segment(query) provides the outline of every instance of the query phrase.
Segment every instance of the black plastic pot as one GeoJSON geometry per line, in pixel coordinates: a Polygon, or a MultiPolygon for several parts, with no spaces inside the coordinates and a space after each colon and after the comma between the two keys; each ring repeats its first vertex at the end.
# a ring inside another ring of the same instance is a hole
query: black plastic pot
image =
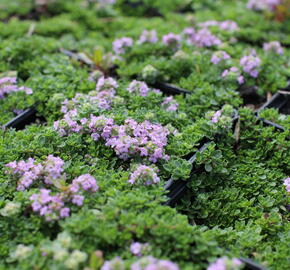
{"type": "MultiPolygon", "coordinates": [[[[165,186],[165,190],[169,191],[168,192],[167,197],[168,195],[168,199],[165,204],[165,205],[174,206],[178,200],[182,198],[186,191],[188,182],[189,182],[194,174],[198,174],[204,171],[204,167],[199,166],[198,168],[193,168],[191,172],[190,177],[186,180],[181,180],[183,179],[178,180],[174,180],[172,179],[168,180],[165,186]]],[[[188,160],[192,165],[196,159],[197,152],[202,153],[204,151],[207,149],[209,142],[201,146],[198,151],[188,160]]]]}
{"type": "MultiPolygon", "coordinates": [[[[188,179],[185,180],[181,179],[177,180],[169,179],[164,187],[167,192],[168,199],[165,203],[165,205],[174,206],[178,201],[180,199],[183,197],[187,189],[187,183],[191,180],[193,175],[199,174],[205,171],[204,166],[199,166],[197,167],[193,165],[193,168],[188,179]]],[[[201,153],[205,151],[212,140],[205,138],[200,141],[199,148],[193,155],[189,156],[187,160],[192,164],[195,162],[197,153],[201,153]]],[[[238,112],[235,110],[232,117],[232,131],[234,134],[236,127],[236,125],[238,121],[239,117],[238,112]]],[[[214,139],[215,140],[219,139],[219,135],[216,135],[214,139]]]]}
{"type": "Polygon", "coordinates": [[[265,98],[262,96],[258,94],[258,89],[256,86],[252,86],[242,85],[237,90],[243,100],[243,104],[246,105],[248,104],[259,105],[265,102],[265,98]]]}
{"type": "Polygon", "coordinates": [[[284,91],[279,91],[267,102],[256,112],[257,117],[262,121],[264,125],[268,126],[272,126],[277,130],[284,131],[285,129],[284,127],[280,125],[266,119],[260,117],[259,114],[261,110],[269,108],[273,108],[277,109],[280,113],[286,114],[290,114],[290,92],[284,91]]]}
{"type": "Polygon", "coordinates": [[[3,125],[3,128],[14,128],[18,130],[20,130],[24,128],[27,125],[35,122],[37,118],[37,112],[35,108],[30,108],[26,110],[18,115],[13,119],[7,123],[3,125]]]}
{"type": "Polygon", "coordinates": [[[243,269],[248,270],[267,270],[266,268],[260,265],[249,259],[244,258],[240,258],[241,261],[245,264],[245,268],[243,269]]]}
{"type": "Polygon", "coordinates": [[[162,82],[157,82],[151,85],[151,86],[155,88],[160,90],[161,91],[165,94],[173,95],[182,94],[191,94],[191,92],[187,90],[180,88],[171,84],[166,83],[162,82]]]}

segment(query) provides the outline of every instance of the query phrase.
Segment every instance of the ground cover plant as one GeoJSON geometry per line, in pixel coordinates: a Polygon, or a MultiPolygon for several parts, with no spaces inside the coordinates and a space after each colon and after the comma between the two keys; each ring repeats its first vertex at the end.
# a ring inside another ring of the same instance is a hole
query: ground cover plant
{"type": "Polygon", "coordinates": [[[289,270],[290,151],[289,80],[290,75],[289,0],[214,0],[170,0],[166,1],[138,0],[13,0],[0,2],[0,122],[1,126],[0,155],[0,269],[169,270],[223,270],[256,269],[251,266],[253,262],[266,269],[289,270]],[[28,109],[33,109],[33,117],[22,115],[28,109]]]}

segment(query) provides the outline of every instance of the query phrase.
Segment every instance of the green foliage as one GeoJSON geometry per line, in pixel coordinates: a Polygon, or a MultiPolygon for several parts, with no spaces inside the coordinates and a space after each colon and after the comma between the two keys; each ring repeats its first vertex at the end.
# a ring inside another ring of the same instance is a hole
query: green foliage
{"type": "Polygon", "coordinates": [[[0,99],[0,124],[4,124],[16,116],[15,110],[35,107],[41,120],[18,131],[11,129],[0,129],[0,269],[90,269],[99,269],[104,261],[119,256],[125,261],[126,269],[137,259],[129,250],[132,242],[149,243],[149,255],[162,259],[170,259],[186,270],[203,270],[220,256],[248,257],[274,270],[289,270],[289,215],[290,197],[282,181],[290,175],[290,120],[288,109],[267,109],[259,112],[260,117],[283,126],[286,131],[280,132],[258,120],[250,108],[240,108],[242,104],[254,107],[240,96],[241,90],[235,77],[222,78],[221,73],[233,66],[240,67],[239,59],[255,50],[261,61],[258,79],[245,75],[245,89],[255,87],[262,101],[285,86],[290,77],[289,18],[282,18],[271,12],[259,12],[246,8],[246,1],[214,0],[117,0],[115,4],[105,6],[94,0],[12,0],[0,0],[0,77],[17,76],[17,86],[31,87],[33,94],[27,95],[22,91],[9,94],[0,99]],[[138,122],[148,121],[166,126],[170,132],[165,151],[171,158],[155,163],[161,182],[147,186],[127,183],[136,164],[153,165],[142,157],[120,160],[114,151],[101,139],[96,142],[89,134],[75,133],[62,137],[51,126],[63,117],[61,110],[62,103],[75,97],[77,93],[96,95],[96,81],[90,80],[93,71],[96,76],[114,76],[119,83],[110,110],[104,111],[86,101],[78,107],[79,116],[89,118],[91,114],[112,117],[118,126],[130,117],[138,122]],[[68,185],[74,178],[88,173],[95,177],[100,190],[85,197],[84,207],[74,207],[70,216],[62,220],[47,222],[32,210],[30,196],[44,186],[37,181],[29,190],[17,191],[17,181],[7,173],[5,163],[33,158],[38,162],[44,161],[48,155],[59,156],[65,163],[64,167],[68,185]],[[239,30],[230,33],[213,26],[208,29],[222,41],[222,45],[205,48],[190,45],[184,40],[177,49],[169,49],[161,40],[168,33],[180,34],[188,26],[200,30],[198,24],[209,20],[232,20],[237,22],[239,30]],[[152,90],[144,97],[126,90],[133,79],[144,80],[152,86],[156,82],[167,82],[187,90],[192,94],[173,96],[179,107],[176,111],[167,111],[162,104],[166,95],[152,90]],[[188,191],[174,208],[165,205],[168,198],[164,187],[168,179],[186,181],[188,191]],[[134,44],[123,56],[112,55],[112,41],[125,36],[133,38],[134,44]],[[138,40],[144,29],[157,31],[159,42],[139,44],[138,40]],[[284,51],[283,55],[263,51],[263,42],[280,41],[284,51]],[[218,50],[226,51],[232,58],[215,65],[211,61],[211,56],[218,50]],[[232,120],[236,108],[240,117],[234,131],[232,120]],[[222,113],[216,124],[212,119],[219,109],[222,113]],[[93,61],[92,65],[85,64],[85,56],[93,61]],[[202,152],[198,151],[204,143],[208,142],[202,152]],[[199,169],[200,173],[191,174],[192,169],[199,169]],[[80,258],[76,265],[74,258],[80,258]]]}

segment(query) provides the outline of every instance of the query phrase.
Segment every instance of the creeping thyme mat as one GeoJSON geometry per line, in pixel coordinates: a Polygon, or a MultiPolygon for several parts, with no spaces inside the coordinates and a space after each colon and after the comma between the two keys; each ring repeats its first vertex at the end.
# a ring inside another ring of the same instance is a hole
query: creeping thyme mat
{"type": "Polygon", "coordinates": [[[289,0],[205,0],[32,0],[2,0],[0,5],[0,122],[1,126],[0,157],[0,269],[149,270],[238,270],[262,269],[289,270],[290,152],[289,81],[290,75],[289,0]],[[20,115],[28,110],[34,112],[25,119],[20,115]]]}

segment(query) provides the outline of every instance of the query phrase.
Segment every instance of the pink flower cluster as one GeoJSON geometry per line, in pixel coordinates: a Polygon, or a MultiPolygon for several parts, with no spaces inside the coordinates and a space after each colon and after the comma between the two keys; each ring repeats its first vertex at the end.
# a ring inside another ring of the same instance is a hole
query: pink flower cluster
{"type": "Polygon", "coordinates": [[[119,39],[118,39],[113,42],[113,48],[114,52],[118,55],[125,54],[128,49],[129,48],[133,46],[133,39],[128,37],[123,37],[119,39]]]}
{"type": "Polygon", "coordinates": [[[0,78],[0,99],[2,99],[7,95],[13,92],[23,91],[28,95],[33,93],[32,90],[32,89],[25,87],[24,86],[18,87],[16,83],[17,83],[17,78],[15,77],[2,77],[4,78],[0,78]]]}
{"type": "Polygon", "coordinates": [[[64,182],[67,176],[63,172],[64,161],[60,158],[49,155],[45,161],[41,163],[36,163],[34,159],[31,158],[26,161],[20,161],[18,162],[14,161],[6,164],[6,167],[10,168],[12,174],[16,176],[19,179],[17,189],[22,191],[28,188],[37,180],[47,186],[53,186],[61,190],[52,195],[51,189],[41,188],[38,193],[36,193],[30,196],[30,200],[32,201],[32,207],[33,211],[44,217],[48,221],[56,220],[60,218],[64,218],[70,215],[70,209],[67,205],[69,202],[78,206],[83,205],[84,198],[83,193],[84,191],[89,192],[95,192],[98,190],[98,186],[94,177],[88,174],[82,175],[74,179],[69,186],[64,186],[64,182]]]}
{"type": "Polygon", "coordinates": [[[202,23],[199,23],[198,25],[203,28],[211,27],[212,26],[216,26],[220,28],[221,30],[233,32],[238,30],[239,28],[236,22],[229,20],[223,21],[209,20],[211,21],[206,21],[202,23]]]}
{"type": "Polygon", "coordinates": [[[263,45],[263,50],[266,51],[270,51],[280,55],[284,54],[283,53],[283,49],[279,41],[271,41],[273,42],[265,43],[263,45]]]}
{"type": "Polygon", "coordinates": [[[63,171],[62,167],[64,164],[63,160],[58,157],[56,157],[49,155],[45,161],[41,164],[36,162],[33,158],[29,158],[27,162],[22,160],[18,162],[14,161],[7,164],[6,163],[6,167],[10,168],[12,173],[19,179],[18,182],[17,189],[22,191],[26,189],[32,185],[36,180],[42,180],[46,184],[52,184],[54,180],[59,179],[63,171]]]}
{"type": "Polygon", "coordinates": [[[253,55],[249,55],[247,56],[243,56],[240,60],[240,64],[243,69],[243,71],[251,76],[251,77],[256,78],[257,78],[259,73],[258,69],[261,64],[261,61],[259,57],[253,55]]]}
{"type": "Polygon", "coordinates": [[[179,105],[174,99],[172,96],[169,96],[164,98],[162,104],[161,102],[161,106],[167,111],[169,111],[173,112],[177,110],[179,105]]]}
{"type": "Polygon", "coordinates": [[[129,85],[127,89],[128,92],[133,93],[138,93],[139,95],[144,97],[147,96],[150,90],[148,86],[145,82],[134,80],[129,84],[129,85]]]}
{"type": "Polygon", "coordinates": [[[164,44],[169,47],[173,49],[176,49],[180,47],[181,40],[181,36],[180,35],[172,34],[174,33],[170,33],[168,34],[163,36],[162,39],[163,44],[164,44]]]}
{"type": "Polygon", "coordinates": [[[152,162],[156,162],[160,159],[166,159],[170,158],[165,153],[164,147],[167,145],[167,137],[170,133],[168,129],[158,124],[153,124],[148,121],[146,121],[139,123],[132,119],[127,119],[124,125],[118,125],[114,124],[114,120],[106,117],[102,115],[97,117],[91,114],[90,119],[85,118],[79,121],[67,122],[66,119],[54,122],[54,128],[58,131],[61,136],[68,135],[69,133],[80,132],[91,134],[91,137],[96,141],[101,138],[105,140],[105,145],[111,147],[120,158],[125,160],[136,155],[146,157],[152,162]],[[75,123],[82,128],[75,130],[75,123]]]}
{"type": "Polygon", "coordinates": [[[223,60],[227,60],[231,58],[229,54],[228,54],[224,51],[218,51],[214,53],[211,58],[211,62],[214,64],[217,64],[223,60]]]}
{"type": "Polygon", "coordinates": [[[150,30],[152,31],[146,30],[144,30],[140,36],[138,42],[139,44],[150,43],[156,43],[158,40],[157,34],[156,30],[150,30]]]}
{"type": "Polygon", "coordinates": [[[137,184],[150,185],[160,182],[160,178],[158,176],[156,172],[156,169],[145,165],[141,165],[131,174],[128,182],[133,185],[133,184],[137,184]]]}
{"type": "Polygon", "coordinates": [[[273,11],[275,10],[277,6],[281,4],[282,0],[249,0],[247,4],[247,8],[259,11],[267,10],[269,11],[273,11]]]}
{"type": "Polygon", "coordinates": [[[242,263],[239,259],[233,258],[235,259],[230,259],[226,257],[224,257],[217,259],[215,263],[210,264],[207,270],[236,270],[241,268],[243,264],[242,263]]]}
{"type": "Polygon", "coordinates": [[[284,180],[284,184],[286,188],[286,191],[289,192],[290,192],[290,177],[289,177],[285,179],[284,180]]]}

